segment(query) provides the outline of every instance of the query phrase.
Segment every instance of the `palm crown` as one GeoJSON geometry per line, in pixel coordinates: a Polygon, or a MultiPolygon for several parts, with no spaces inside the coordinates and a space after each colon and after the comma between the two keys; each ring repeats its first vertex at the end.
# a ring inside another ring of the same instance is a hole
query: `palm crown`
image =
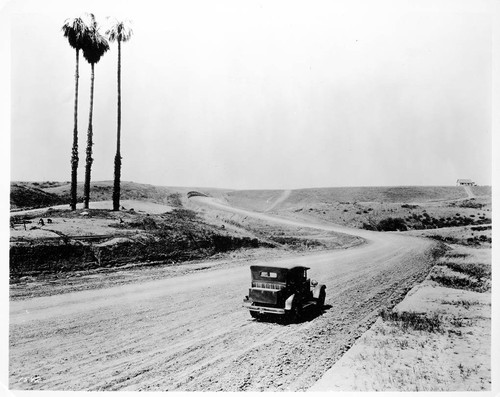
{"type": "Polygon", "coordinates": [[[81,17],[76,17],[67,19],[62,27],[63,34],[68,40],[70,46],[78,50],[83,48],[85,38],[87,31],[87,27],[81,17]]]}
{"type": "Polygon", "coordinates": [[[89,63],[93,64],[98,63],[100,59],[105,52],[109,50],[109,45],[105,37],[99,32],[99,28],[93,14],[88,14],[87,17],[90,20],[86,23],[87,27],[86,34],[84,35],[83,44],[83,56],[89,63]]]}
{"type": "Polygon", "coordinates": [[[114,19],[109,22],[111,22],[111,26],[107,29],[105,33],[108,38],[111,42],[117,41],[122,42],[126,42],[132,37],[133,31],[130,26],[130,21],[119,21],[114,19]]]}

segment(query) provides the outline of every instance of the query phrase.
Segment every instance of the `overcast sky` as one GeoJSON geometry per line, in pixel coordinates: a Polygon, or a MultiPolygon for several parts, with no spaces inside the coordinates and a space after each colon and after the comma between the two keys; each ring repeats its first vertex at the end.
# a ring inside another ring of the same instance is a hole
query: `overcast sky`
{"type": "MultiPolygon", "coordinates": [[[[491,184],[491,93],[492,75],[491,2],[476,0],[424,1],[275,1],[271,0],[185,1],[17,1],[7,5],[11,27],[11,180],[69,180],[73,124],[75,54],[60,31],[65,18],[92,11],[103,24],[107,15],[132,20],[134,32],[131,41],[122,45],[122,180],[162,185],[240,188],[293,188],[338,186],[453,185],[457,178],[471,178],[479,184],[491,184]]],[[[111,43],[111,49],[96,66],[94,113],[94,151],[93,180],[112,180],[116,133],[116,45],[111,43]]],[[[80,57],[79,134],[80,159],[79,180],[83,182],[89,99],[90,66],[80,57]]]]}

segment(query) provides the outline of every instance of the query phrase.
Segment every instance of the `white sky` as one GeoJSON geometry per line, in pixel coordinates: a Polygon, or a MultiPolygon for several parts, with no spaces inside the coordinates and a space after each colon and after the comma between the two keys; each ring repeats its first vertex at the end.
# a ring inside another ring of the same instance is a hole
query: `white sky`
{"type": "MultiPolygon", "coordinates": [[[[60,31],[65,18],[87,11],[95,13],[99,21],[110,15],[133,20],[134,37],[122,46],[122,180],[173,186],[204,186],[234,188],[286,188],[385,185],[453,185],[457,178],[470,178],[481,184],[491,184],[491,96],[492,76],[491,2],[483,1],[252,1],[76,1],[18,1],[7,5],[11,27],[11,180],[69,180],[73,122],[74,78],[74,53],[60,31]]],[[[116,44],[96,66],[93,180],[112,180],[116,130],[116,44]]],[[[80,159],[79,180],[83,182],[89,97],[90,66],[80,57],[79,129],[80,159]]]]}

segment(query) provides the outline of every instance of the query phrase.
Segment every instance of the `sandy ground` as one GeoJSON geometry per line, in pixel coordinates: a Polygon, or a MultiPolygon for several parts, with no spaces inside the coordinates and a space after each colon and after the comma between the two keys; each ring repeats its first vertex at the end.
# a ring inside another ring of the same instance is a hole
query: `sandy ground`
{"type": "Polygon", "coordinates": [[[437,315],[442,323],[442,330],[437,332],[401,328],[393,323],[379,319],[333,367],[309,390],[314,391],[452,391],[484,391],[491,390],[491,294],[443,287],[427,278],[422,284],[415,286],[393,310],[397,312],[416,313],[432,318],[437,315]]]}
{"type": "MultiPolygon", "coordinates": [[[[52,224],[47,222],[48,218],[46,214],[48,208],[35,209],[11,212],[11,215],[24,215],[26,214],[38,216],[32,222],[26,224],[26,231],[22,224],[16,224],[15,227],[10,229],[10,237],[11,241],[22,240],[34,240],[42,238],[57,238],[62,235],[73,237],[80,236],[95,236],[116,235],[125,236],[134,234],[138,231],[129,229],[121,229],[118,233],[116,228],[109,226],[120,221],[124,216],[122,212],[110,212],[111,218],[107,219],[86,217],[85,211],[80,211],[80,216],[76,218],[51,217],[52,224]],[[45,223],[43,227],[37,223],[38,217],[44,220],[45,223]]],[[[172,207],[151,202],[134,200],[122,200],[121,205],[126,211],[133,210],[136,212],[148,214],[160,214],[172,211],[172,207]]],[[[112,209],[112,201],[99,201],[95,202],[91,202],[89,206],[92,209],[112,209]]],[[[53,209],[68,209],[67,205],[49,207],[53,209]]],[[[78,203],[77,209],[82,210],[84,204],[78,203]]]]}
{"type": "Polygon", "coordinates": [[[9,374],[10,389],[63,390],[250,391],[307,390],[322,376],[375,320],[379,309],[397,301],[416,283],[423,279],[431,266],[431,250],[435,243],[428,240],[388,233],[383,234],[289,220],[242,210],[235,210],[214,201],[199,199],[201,204],[231,211],[237,211],[272,222],[353,233],[367,239],[367,243],[352,249],[291,256],[286,259],[266,259],[271,263],[295,263],[310,266],[310,277],[327,285],[326,310],[298,324],[283,325],[252,320],[241,304],[250,282],[248,265],[252,262],[235,259],[230,267],[214,268],[199,262],[199,271],[173,277],[156,269],[154,279],[111,287],[10,301],[9,374]]]}
{"type": "MultiPolygon", "coordinates": [[[[125,210],[130,210],[132,209],[138,212],[141,212],[153,214],[159,214],[171,211],[172,207],[165,205],[146,201],[134,200],[120,200],[120,206],[125,208],[125,210]]],[[[89,203],[89,208],[94,209],[107,209],[111,210],[113,207],[112,201],[108,200],[103,201],[95,201],[89,203]]],[[[42,214],[46,212],[47,208],[36,209],[17,211],[11,212],[11,215],[36,214],[42,214]]],[[[69,209],[69,205],[56,205],[49,208],[58,209],[69,209]]],[[[77,209],[83,209],[83,203],[77,203],[77,209]]]]}

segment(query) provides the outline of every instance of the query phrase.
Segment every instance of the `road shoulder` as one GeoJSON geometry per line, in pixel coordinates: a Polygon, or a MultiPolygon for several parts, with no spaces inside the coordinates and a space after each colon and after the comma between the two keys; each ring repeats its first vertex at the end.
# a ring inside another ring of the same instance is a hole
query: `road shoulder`
{"type": "Polygon", "coordinates": [[[308,391],[491,391],[491,294],[487,277],[480,278],[471,276],[471,272],[467,273],[452,271],[444,264],[451,263],[465,263],[473,266],[485,256],[479,251],[472,254],[472,258],[454,257],[453,251],[438,262],[424,282],[410,290],[403,301],[389,311],[384,311],[374,324],[336,364],[321,377],[308,391]],[[448,288],[437,282],[443,274],[449,279],[460,280],[470,279],[483,282],[482,287],[476,284],[468,290],[463,288],[468,283],[460,282],[461,288],[448,288]]]}

